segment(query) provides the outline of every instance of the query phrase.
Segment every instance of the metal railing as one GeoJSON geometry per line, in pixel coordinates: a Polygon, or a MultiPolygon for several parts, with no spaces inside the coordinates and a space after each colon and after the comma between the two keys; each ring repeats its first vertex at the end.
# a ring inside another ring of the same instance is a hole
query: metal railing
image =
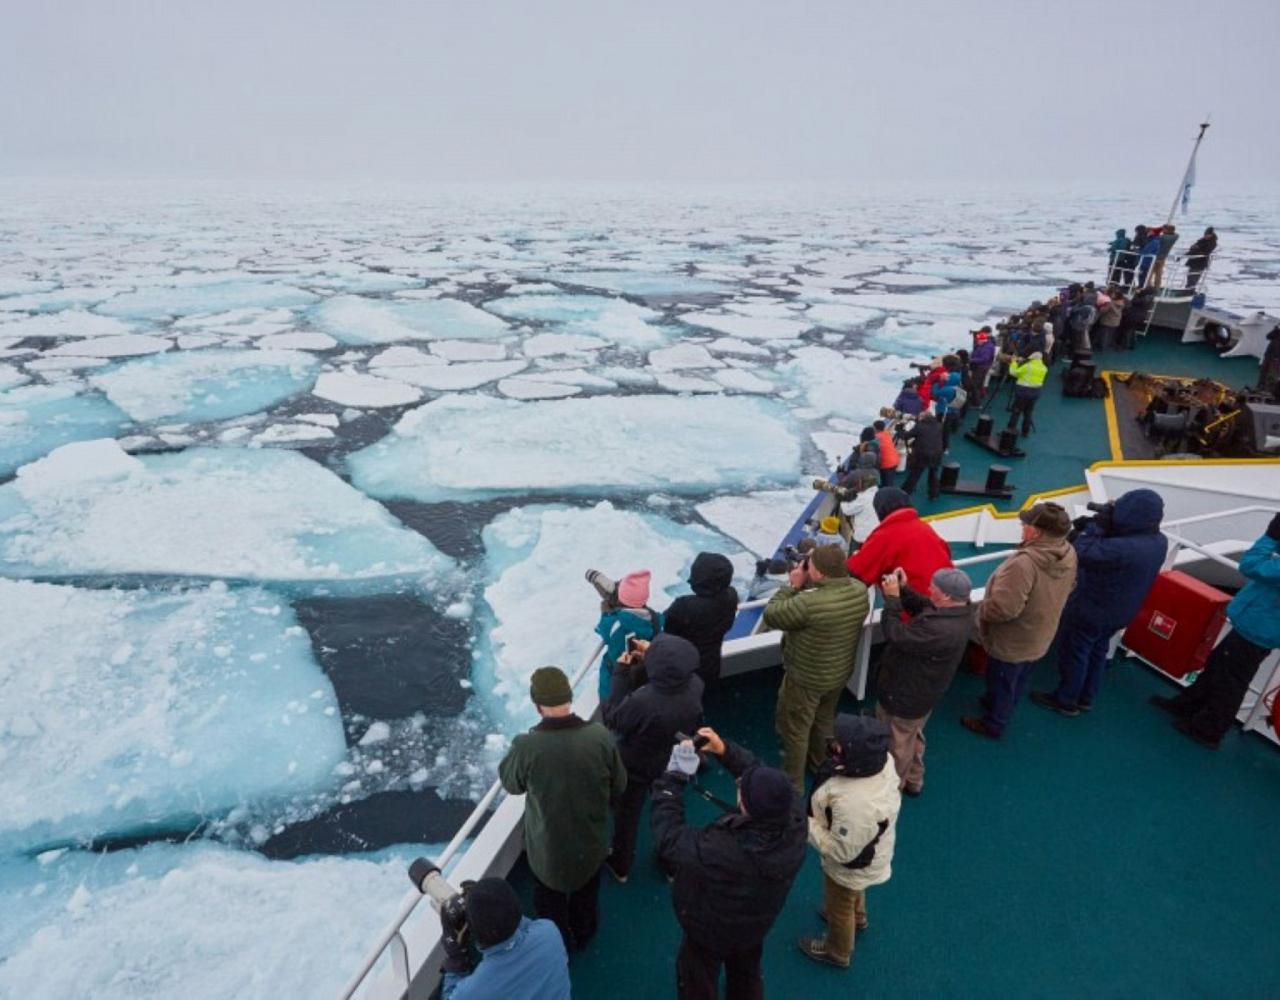
{"type": "MultiPolygon", "coordinates": [[[[342,1000],[350,1000],[362,986],[382,955],[390,949],[393,975],[402,995],[409,990],[413,976],[403,932],[404,926],[426,896],[415,886],[404,897],[395,915],[379,936],[375,944],[339,994],[342,1000]]],[[[496,778],[440,855],[434,859],[443,872],[504,791],[500,781],[496,778]]],[[[575,695],[582,681],[589,673],[604,649],[604,643],[597,643],[589,657],[570,679],[575,695]]]]}

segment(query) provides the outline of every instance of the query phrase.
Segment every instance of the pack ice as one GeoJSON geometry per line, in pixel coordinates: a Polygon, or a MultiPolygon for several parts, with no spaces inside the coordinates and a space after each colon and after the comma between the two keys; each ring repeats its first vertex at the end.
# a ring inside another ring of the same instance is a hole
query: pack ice
{"type": "MultiPolygon", "coordinates": [[[[493,692],[507,712],[522,721],[529,716],[528,679],[534,668],[554,663],[572,674],[596,641],[591,632],[599,616],[599,597],[583,578],[586,570],[596,568],[615,579],[632,570],[649,569],[652,574],[650,606],[662,611],[679,593],[687,593],[687,571],[699,551],[716,551],[736,558],[741,570],[751,562],[736,543],[698,524],[682,525],[657,515],[620,509],[606,500],[588,508],[545,504],[516,508],[497,517],[481,534],[485,549],[485,606],[494,626],[488,632],[488,643],[478,651],[473,677],[477,690],[493,692]]],[[[594,680],[586,686],[594,691],[594,680]]]]}
{"type": "Polygon", "coordinates": [[[486,309],[510,319],[542,323],[560,333],[597,338],[625,347],[644,348],[664,342],[667,334],[654,323],[662,318],[660,313],[621,299],[595,295],[541,293],[517,294],[486,303],[486,309]]]}
{"type": "Polygon", "coordinates": [[[160,844],[103,855],[69,852],[44,864],[31,860],[0,894],[22,924],[0,966],[0,995],[36,1000],[91,996],[97,1000],[215,1000],[286,996],[311,998],[335,996],[404,891],[408,862],[423,845],[389,850],[366,858],[327,857],[280,863],[205,843],[186,846],[160,844]]]}
{"type": "Polygon", "coordinates": [[[218,280],[213,276],[202,276],[191,282],[169,286],[144,287],[118,295],[95,307],[95,312],[110,316],[138,319],[155,319],[254,307],[295,307],[308,305],[316,301],[317,295],[296,287],[260,280],[244,279],[218,280]]]}
{"type": "Polygon", "coordinates": [[[40,461],[20,468],[16,479],[0,488],[0,574],[31,576],[118,574],[175,574],[244,580],[305,581],[379,581],[401,576],[436,576],[451,563],[423,537],[401,526],[381,505],[360,494],[332,473],[302,455],[284,451],[192,448],[177,454],[128,456],[114,440],[100,440],[64,446],[40,461]]]}
{"type": "Polygon", "coordinates": [[[265,409],[309,387],[319,364],[316,358],[300,351],[215,349],[171,353],[125,363],[92,376],[89,381],[137,422],[165,419],[183,422],[199,422],[225,419],[265,409]]]}
{"type": "Polygon", "coordinates": [[[333,688],[312,658],[309,640],[287,604],[259,589],[232,590],[221,584],[173,594],[88,589],[0,579],[0,605],[6,609],[6,627],[0,631],[0,686],[7,692],[0,707],[0,796],[7,805],[0,815],[0,845],[22,850],[85,838],[125,834],[187,822],[246,803],[261,803],[332,782],[332,768],[345,757],[345,740],[333,688]]]}
{"type": "Polygon", "coordinates": [[[531,493],[557,491],[622,493],[658,489],[696,493],[728,483],[740,488],[793,479],[798,469],[801,448],[784,410],[772,401],[735,397],[730,398],[629,395],[521,403],[511,400],[478,396],[441,398],[407,413],[386,438],[350,456],[349,465],[354,483],[363,491],[381,498],[409,498],[427,502],[471,498],[505,492],[531,493]]]}
{"type": "Polygon", "coordinates": [[[507,325],[495,316],[457,299],[381,300],[352,295],[338,295],[323,302],[313,311],[312,320],[316,326],[346,344],[357,345],[390,343],[409,340],[498,338],[507,332],[507,325]]]}
{"type": "Polygon", "coordinates": [[[76,384],[58,385],[28,385],[0,392],[0,475],[4,475],[66,443],[114,434],[129,423],[128,416],[97,392],[81,392],[76,384]]]}

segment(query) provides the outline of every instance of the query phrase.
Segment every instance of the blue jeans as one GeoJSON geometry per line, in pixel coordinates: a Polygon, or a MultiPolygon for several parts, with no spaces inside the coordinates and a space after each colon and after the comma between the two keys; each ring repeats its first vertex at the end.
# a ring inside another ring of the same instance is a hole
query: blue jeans
{"type": "Polygon", "coordinates": [[[988,655],[986,676],[986,693],[983,703],[985,710],[983,721],[989,730],[997,735],[1002,734],[1023,694],[1029,680],[1034,661],[1013,663],[1001,660],[988,655]]]}
{"type": "Polygon", "coordinates": [[[1078,614],[1069,614],[1063,622],[1059,637],[1059,651],[1058,662],[1060,682],[1054,696],[1059,703],[1065,706],[1089,705],[1094,701],[1104,677],[1110,640],[1116,629],[1108,623],[1101,623],[1078,614]]]}

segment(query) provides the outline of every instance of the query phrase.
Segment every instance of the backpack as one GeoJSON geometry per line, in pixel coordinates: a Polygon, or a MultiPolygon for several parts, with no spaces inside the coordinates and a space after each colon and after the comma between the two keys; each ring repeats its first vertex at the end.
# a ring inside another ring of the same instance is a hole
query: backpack
{"type": "Polygon", "coordinates": [[[949,410],[958,412],[963,410],[967,401],[967,391],[962,387],[957,387],[948,407],[949,410]]]}

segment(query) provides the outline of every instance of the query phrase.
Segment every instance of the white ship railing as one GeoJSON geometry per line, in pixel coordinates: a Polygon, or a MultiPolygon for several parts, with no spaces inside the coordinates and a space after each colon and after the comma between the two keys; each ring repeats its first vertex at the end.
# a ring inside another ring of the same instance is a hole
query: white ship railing
{"type": "MultiPolygon", "coordinates": [[[[427,897],[415,885],[404,897],[394,917],[381,933],[359,968],[352,976],[339,995],[344,1000],[350,1000],[362,986],[383,954],[390,951],[390,962],[394,984],[404,996],[409,991],[413,977],[403,928],[418,906],[427,897]]],[[[500,780],[495,779],[451,840],[434,862],[445,872],[468,838],[504,792],[500,780]]],[[[571,685],[576,695],[578,687],[596,663],[604,648],[604,643],[597,643],[589,657],[571,678],[571,685]]]]}

